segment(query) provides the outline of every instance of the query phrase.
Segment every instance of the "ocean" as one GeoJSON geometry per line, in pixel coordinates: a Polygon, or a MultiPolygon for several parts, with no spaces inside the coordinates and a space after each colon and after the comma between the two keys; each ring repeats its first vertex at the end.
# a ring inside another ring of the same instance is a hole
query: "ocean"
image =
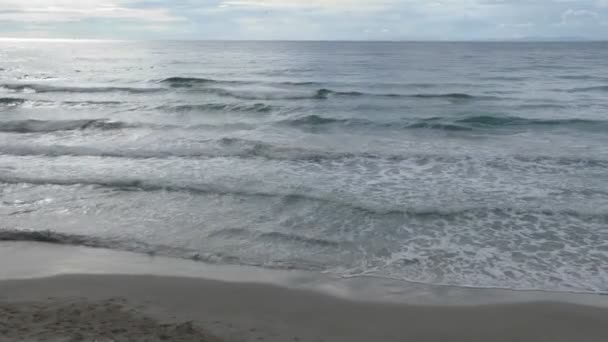
{"type": "Polygon", "coordinates": [[[320,272],[345,277],[378,277],[433,284],[514,289],[608,293],[608,43],[239,42],[18,41],[0,40],[0,241],[39,241],[123,250],[213,263],[320,272]]]}

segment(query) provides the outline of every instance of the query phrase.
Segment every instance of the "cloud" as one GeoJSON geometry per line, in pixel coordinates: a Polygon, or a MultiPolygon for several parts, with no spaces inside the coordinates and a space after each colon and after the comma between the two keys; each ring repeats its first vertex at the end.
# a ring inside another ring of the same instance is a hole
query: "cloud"
{"type": "Polygon", "coordinates": [[[576,10],[572,9],[569,9],[562,13],[561,20],[562,18],[561,24],[587,24],[591,21],[597,21],[599,17],[599,14],[593,11],[580,9],[576,10]]]}
{"type": "Polygon", "coordinates": [[[495,39],[529,36],[545,37],[578,36],[600,39],[608,39],[608,0],[0,0],[0,32],[23,33],[19,36],[39,34],[44,31],[49,36],[64,36],[85,38],[184,39],[377,39],[383,40],[434,39],[444,40],[495,39]]]}
{"type": "Polygon", "coordinates": [[[395,3],[395,0],[222,0],[219,7],[254,8],[258,8],[277,10],[315,9],[347,11],[376,10],[386,9],[390,5],[395,3]]]}
{"type": "Polygon", "coordinates": [[[45,23],[54,22],[69,22],[80,21],[88,19],[104,19],[135,20],[149,22],[171,22],[183,20],[173,14],[166,8],[138,8],[129,6],[134,1],[122,0],[12,0],[0,0],[0,21],[29,22],[45,23]]]}

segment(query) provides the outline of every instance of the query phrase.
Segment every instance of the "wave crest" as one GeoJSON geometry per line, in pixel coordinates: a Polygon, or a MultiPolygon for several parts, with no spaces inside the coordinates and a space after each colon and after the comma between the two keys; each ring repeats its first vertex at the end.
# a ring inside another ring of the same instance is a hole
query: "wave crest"
{"type": "Polygon", "coordinates": [[[579,119],[578,118],[564,119],[534,119],[511,116],[498,116],[484,115],[470,116],[458,119],[451,117],[436,117],[388,122],[378,122],[362,119],[348,119],[325,117],[317,115],[308,115],[302,117],[280,121],[278,123],[284,125],[296,127],[312,129],[327,126],[346,126],[350,128],[365,127],[389,129],[426,129],[452,131],[471,131],[477,129],[496,129],[514,127],[524,128],[527,127],[540,127],[545,126],[552,127],[556,126],[585,129],[595,129],[598,127],[606,127],[607,121],[579,119]]]}
{"type": "Polygon", "coordinates": [[[50,121],[46,120],[21,120],[0,122],[0,132],[25,133],[39,133],[44,132],[67,131],[92,129],[107,130],[111,130],[124,128],[128,126],[126,123],[120,122],[115,122],[104,119],[94,119],[90,120],[54,120],[50,121]]]}
{"type": "Polygon", "coordinates": [[[246,112],[265,113],[272,112],[277,107],[261,103],[248,104],[236,103],[209,103],[205,104],[184,105],[172,106],[161,106],[159,109],[172,112],[197,112],[216,111],[239,112],[246,112]]]}
{"type": "Polygon", "coordinates": [[[596,86],[588,87],[574,88],[567,91],[573,93],[584,92],[608,92],[608,85],[604,85],[606,86],[596,86]]]}
{"type": "Polygon", "coordinates": [[[0,98],[0,105],[13,106],[21,105],[22,104],[26,102],[26,100],[21,98],[0,98]]]}
{"type": "Polygon", "coordinates": [[[455,122],[474,125],[494,127],[509,126],[545,125],[551,126],[562,125],[560,126],[577,125],[592,125],[605,124],[606,122],[602,121],[573,118],[569,119],[531,119],[513,116],[505,116],[505,117],[481,115],[482,116],[473,116],[458,120],[455,122]]]}
{"type": "Polygon", "coordinates": [[[2,84],[0,87],[6,89],[16,92],[54,93],[54,92],[77,93],[102,93],[117,92],[140,93],[150,93],[162,91],[164,89],[158,88],[153,88],[121,87],[108,86],[106,87],[82,87],[64,86],[54,85],[32,84],[2,84]]]}

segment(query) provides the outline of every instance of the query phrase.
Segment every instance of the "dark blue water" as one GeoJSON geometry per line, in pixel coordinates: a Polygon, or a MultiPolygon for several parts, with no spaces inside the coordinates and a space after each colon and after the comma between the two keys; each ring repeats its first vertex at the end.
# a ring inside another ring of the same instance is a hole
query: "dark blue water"
{"type": "Polygon", "coordinates": [[[4,41],[0,43],[0,240],[37,240],[154,253],[209,262],[311,270],[349,276],[377,276],[429,283],[508,288],[608,292],[608,83],[608,43],[483,43],[83,42],[4,41]]]}

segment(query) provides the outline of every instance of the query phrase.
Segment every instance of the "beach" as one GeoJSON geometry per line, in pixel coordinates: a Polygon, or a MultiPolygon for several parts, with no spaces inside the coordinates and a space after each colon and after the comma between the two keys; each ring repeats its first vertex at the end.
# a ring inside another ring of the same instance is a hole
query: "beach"
{"type": "MultiPolygon", "coordinates": [[[[195,277],[176,276],[180,271],[176,263],[170,270],[167,265],[179,261],[159,258],[135,257],[110,251],[39,244],[1,244],[0,305],[0,341],[270,341],[515,341],[606,341],[608,337],[608,306],[605,296],[547,293],[519,294],[526,291],[507,291],[472,289],[452,295],[447,291],[429,289],[401,293],[390,299],[375,299],[363,290],[339,291],[320,281],[309,289],[288,281],[289,277],[305,279],[304,275],[278,275],[272,280],[269,276],[251,277],[260,270],[252,269],[250,274],[237,270],[215,271],[207,268],[208,278],[204,278],[204,272],[195,277]],[[36,258],[45,257],[37,264],[27,258],[34,249],[36,258]],[[469,299],[476,293],[484,300],[477,303],[469,299]],[[242,274],[241,281],[229,274],[242,274]],[[218,274],[228,275],[222,280],[218,280],[218,274]],[[435,302],[423,299],[437,297],[435,302]],[[112,269],[121,274],[111,274],[112,269]]],[[[188,260],[183,262],[182,272],[189,272],[188,260]]]]}

